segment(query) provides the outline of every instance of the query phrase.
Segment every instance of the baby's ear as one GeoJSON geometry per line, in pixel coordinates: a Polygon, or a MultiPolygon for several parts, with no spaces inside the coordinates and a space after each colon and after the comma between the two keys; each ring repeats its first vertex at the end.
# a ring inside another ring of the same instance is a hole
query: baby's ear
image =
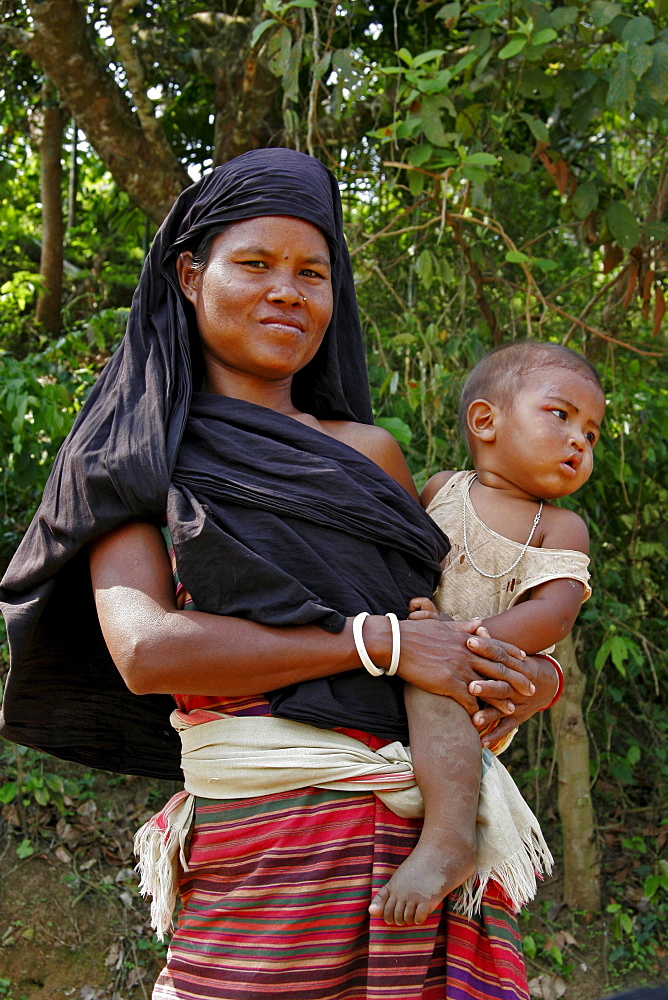
{"type": "Polygon", "coordinates": [[[491,442],[495,440],[496,435],[495,420],[497,408],[486,399],[476,399],[469,406],[467,413],[467,424],[470,436],[482,442],[491,442]]]}

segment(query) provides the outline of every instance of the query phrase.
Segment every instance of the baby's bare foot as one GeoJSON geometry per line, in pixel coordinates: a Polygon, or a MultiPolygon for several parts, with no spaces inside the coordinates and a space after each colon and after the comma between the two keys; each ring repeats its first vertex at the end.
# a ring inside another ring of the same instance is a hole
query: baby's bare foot
{"type": "Polygon", "coordinates": [[[475,852],[470,844],[454,844],[430,843],[421,839],[407,859],[401,864],[385,886],[376,893],[369,907],[370,916],[382,919],[389,925],[422,924],[448,894],[468,878],[475,871],[475,852]]]}

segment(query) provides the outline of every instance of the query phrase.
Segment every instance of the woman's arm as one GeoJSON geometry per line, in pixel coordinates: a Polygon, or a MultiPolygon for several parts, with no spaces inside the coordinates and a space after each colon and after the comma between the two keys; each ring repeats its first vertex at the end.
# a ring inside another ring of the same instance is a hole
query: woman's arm
{"type": "MultiPolygon", "coordinates": [[[[268,627],[244,619],[176,609],[171,568],[160,530],[147,522],[131,522],[101,537],[90,545],[91,574],[99,619],[110,653],[129,689],[136,693],[185,693],[235,696],[260,693],[299,682],[360,667],[353,639],[351,618],[341,633],[331,634],[316,626],[268,627]]],[[[478,706],[469,686],[475,681],[483,685],[485,697],[503,711],[512,711],[520,691],[529,698],[533,683],[525,677],[522,657],[514,647],[471,633],[477,625],[455,626],[437,621],[413,622],[401,622],[402,652],[398,674],[418,687],[453,697],[473,715],[478,706]]],[[[371,658],[381,667],[389,666],[392,645],[390,622],[383,616],[371,615],[364,623],[364,640],[371,658]]]]}

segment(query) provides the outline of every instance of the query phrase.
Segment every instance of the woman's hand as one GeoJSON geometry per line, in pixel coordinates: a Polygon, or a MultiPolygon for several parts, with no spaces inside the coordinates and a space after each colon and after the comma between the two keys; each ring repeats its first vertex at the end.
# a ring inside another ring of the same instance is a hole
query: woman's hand
{"type": "MultiPolygon", "coordinates": [[[[557,692],[560,681],[553,664],[547,658],[538,655],[525,657],[523,670],[534,686],[534,693],[527,698],[516,691],[513,697],[515,708],[511,714],[504,713],[492,704],[488,704],[472,715],[472,722],[481,735],[481,744],[493,750],[520,725],[537,712],[545,709],[551,704],[557,692]]],[[[472,692],[477,690],[480,682],[474,681],[471,687],[472,692]]]]}
{"type": "MultiPolygon", "coordinates": [[[[434,693],[451,697],[473,715],[479,710],[478,696],[471,686],[480,684],[483,698],[495,706],[500,715],[514,713],[516,696],[531,697],[534,684],[523,674],[524,653],[513,645],[492,639],[486,634],[475,634],[480,628],[480,621],[464,622],[447,622],[430,618],[401,621],[401,655],[398,674],[415,686],[434,693]]],[[[372,660],[382,666],[388,655],[387,630],[390,626],[382,617],[374,616],[365,623],[365,642],[372,660]]]]}

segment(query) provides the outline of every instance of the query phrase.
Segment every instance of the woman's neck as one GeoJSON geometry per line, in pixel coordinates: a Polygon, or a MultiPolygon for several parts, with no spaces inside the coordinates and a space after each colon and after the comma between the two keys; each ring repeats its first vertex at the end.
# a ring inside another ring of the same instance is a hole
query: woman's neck
{"type": "Polygon", "coordinates": [[[291,393],[292,377],[272,381],[259,378],[243,373],[237,373],[218,368],[207,371],[202,384],[203,391],[249,402],[289,416],[297,416],[301,414],[292,402],[291,393]]]}

